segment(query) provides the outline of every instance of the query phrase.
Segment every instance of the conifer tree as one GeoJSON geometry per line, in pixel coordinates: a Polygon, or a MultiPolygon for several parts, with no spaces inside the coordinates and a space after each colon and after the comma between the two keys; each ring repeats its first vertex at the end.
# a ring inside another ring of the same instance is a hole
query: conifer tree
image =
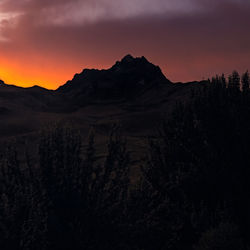
{"type": "Polygon", "coordinates": [[[224,74],[222,74],[220,78],[220,82],[223,88],[226,88],[227,82],[224,74]]]}
{"type": "Polygon", "coordinates": [[[249,84],[250,82],[249,73],[247,70],[242,76],[241,80],[242,82],[242,88],[243,92],[245,92],[249,90],[249,84]]]}
{"type": "Polygon", "coordinates": [[[229,77],[228,88],[231,89],[236,90],[240,90],[240,76],[238,72],[237,71],[233,71],[231,75],[229,77]]]}

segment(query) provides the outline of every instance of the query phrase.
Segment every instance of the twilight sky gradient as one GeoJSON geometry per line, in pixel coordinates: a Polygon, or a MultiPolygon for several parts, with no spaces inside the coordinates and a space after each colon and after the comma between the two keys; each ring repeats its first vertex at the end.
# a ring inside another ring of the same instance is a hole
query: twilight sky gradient
{"type": "Polygon", "coordinates": [[[64,83],[83,68],[108,68],[117,60],[129,53],[135,56],[144,56],[154,63],[160,66],[168,78],[173,81],[181,81],[200,80],[221,72],[230,73],[234,68],[242,72],[250,68],[250,0],[0,0],[0,78],[8,83],[23,86],[38,85],[53,89],[64,83]]]}

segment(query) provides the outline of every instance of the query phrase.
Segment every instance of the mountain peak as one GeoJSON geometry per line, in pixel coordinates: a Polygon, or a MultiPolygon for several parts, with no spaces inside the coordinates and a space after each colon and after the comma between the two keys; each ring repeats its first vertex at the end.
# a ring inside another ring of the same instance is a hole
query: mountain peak
{"type": "Polygon", "coordinates": [[[129,54],[125,56],[121,61],[122,62],[127,62],[125,63],[133,61],[135,58],[131,55],[129,54]]]}
{"type": "Polygon", "coordinates": [[[149,63],[149,62],[144,56],[140,57],[134,57],[130,54],[127,55],[120,60],[122,61],[117,61],[115,65],[114,66],[118,64],[119,66],[120,64],[125,65],[139,63],[149,63]]]}
{"type": "Polygon", "coordinates": [[[78,96],[83,99],[112,99],[134,98],[143,93],[162,84],[167,84],[171,83],[164,75],[159,67],[151,63],[144,57],[133,57],[132,55],[128,54],[119,61],[116,62],[115,65],[108,69],[103,70],[91,69],[84,69],[81,74],[76,74],[72,80],[67,82],[67,83],[59,88],[58,91],[66,93],[72,96],[78,96]]]}

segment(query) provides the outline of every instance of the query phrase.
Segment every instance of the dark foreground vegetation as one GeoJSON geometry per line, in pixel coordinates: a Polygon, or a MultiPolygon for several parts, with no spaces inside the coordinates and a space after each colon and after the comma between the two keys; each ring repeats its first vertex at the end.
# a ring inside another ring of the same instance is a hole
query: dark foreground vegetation
{"type": "Polygon", "coordinates": [[[141,180],[135,187],[130,184],[130,173],[131,160],[125,141],[118,126],[114,126],[108,140],[104,160],[97,159],[94,133],[90,133],[87,147],[83,147],[83,141],[76,130],[57,126],[41,133],[39,146],[38,163],[34,165],[28,152],[26,153],[25,162],[21,161],[14,145],[7,147],[1,156],[0,165],[0,249],[31,250],[81,249],[162,250],[168,249],[179,250],[183,249],[206,250],[249,250],[250,240],[250,105],[249,76],[247,72],[241,79],[238,73],[234,72],[227,81],[223,75],[213,79],[191,93],[190,101],[185,104],[177,104],[172,115],[162,122],[155,137],[149,139],[147,157],[141,161],[141,180]]]}

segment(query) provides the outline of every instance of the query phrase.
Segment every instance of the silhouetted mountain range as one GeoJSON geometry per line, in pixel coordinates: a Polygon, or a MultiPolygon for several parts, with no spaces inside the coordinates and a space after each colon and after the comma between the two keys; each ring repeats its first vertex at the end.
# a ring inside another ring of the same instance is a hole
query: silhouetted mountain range
{"type": "Polygon", "coordinates": [[[107,70],[85,69],[80,74],[76,74],[73,79],[62,86],[57,90],[59,93],[63,93],[70,97],[77,97],[77,100],[81,99],[82,101],[90,98],[91,100],[96,99],[123,99],[121,98],[132,99],[141,95],[147,91],[160,85],[161,84],[169,84],[171,83],[162,73],[160,68],[148,62],[145,57],[135,58],[130,55],[126,55],[122,60],[117,62],[114,66],[107,70]]]}
{"type": "Polygon", "coordinates": [[[117,61],[110,69],[103,70],[91,69],[84,69],[80,74],[76,74],[71,80],[54,91],[35,86],[28,88],[24,88],[5,84],[2,80],[0,83],[0,114],[2,122],[0,126],[0,134],[9,135],[33,131],[49,122],[68,119],[85,126],[96,123],[110,123],[118,120],[127,124],[127,128],[134,130],[137,128],[136,123],[144,122],[144,127],[151,126],[156,117],[163,113],[168,112],[176,101],[180,99],[184,101],[190,92],[190,87],[197,86],[195,83],[175,84],[166,78],[159,67],[151,63],[144,57],[135,58],[130,55],[126,55],[121,61],[117,61]]]}

